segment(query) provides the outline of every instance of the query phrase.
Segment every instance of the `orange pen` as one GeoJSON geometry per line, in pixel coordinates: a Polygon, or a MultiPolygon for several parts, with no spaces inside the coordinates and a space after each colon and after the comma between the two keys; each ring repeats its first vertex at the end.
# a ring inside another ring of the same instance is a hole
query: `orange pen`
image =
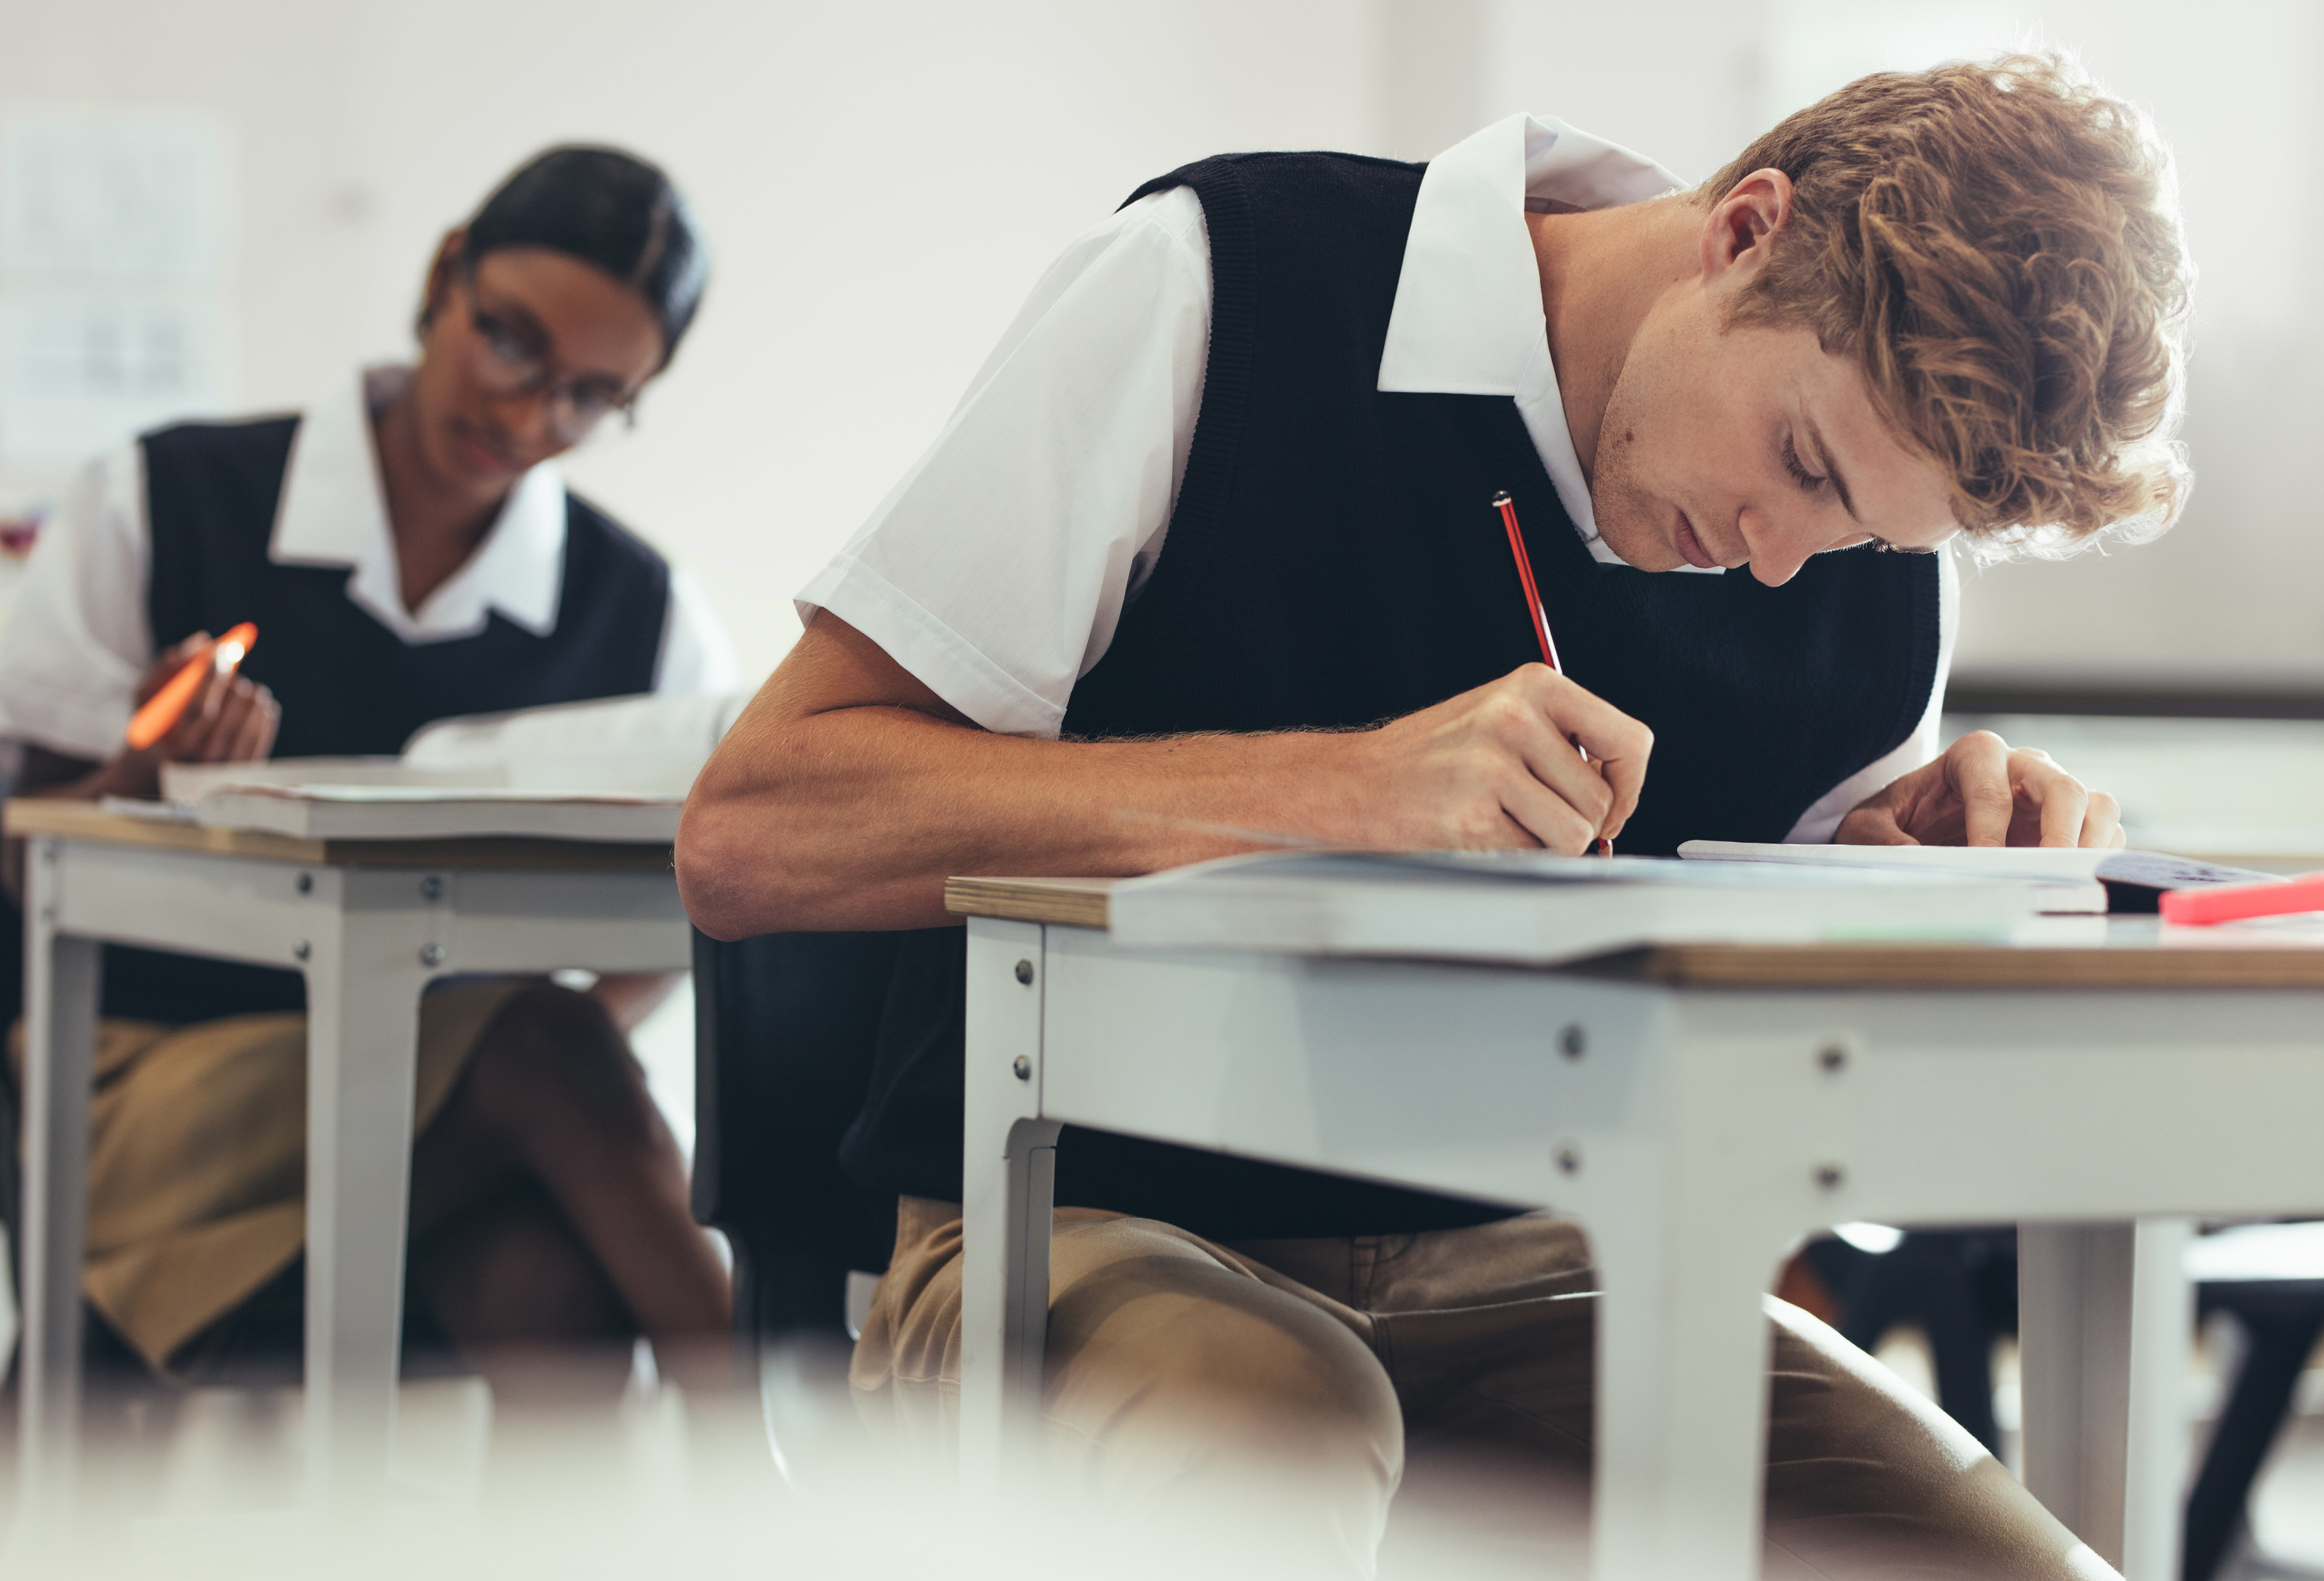
{"type": "Polygon", "coordinates": [[[154,746],[178,724],[208,676],[232,675],[257,639],[257,628],[247,620],[232,628],[204,654],[192,658],[138,710],[127,726],[125,740],[131,749],[143,751],[154,746]]]}

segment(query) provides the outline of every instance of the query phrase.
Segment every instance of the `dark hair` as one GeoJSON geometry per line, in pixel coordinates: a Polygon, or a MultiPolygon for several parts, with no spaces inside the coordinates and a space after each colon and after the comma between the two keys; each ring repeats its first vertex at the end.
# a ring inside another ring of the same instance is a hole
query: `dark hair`
{"type": "Polygon", "coordinates": [[[460,261],[470,267],[490,252],[514,247],[547,247],[589,263],[640,292],[660,323],[666,365],[696,313],[708,274],[708,253],[685,198],[662,170],[643,160],[610,147],[561,146],[542,152],[507,177],[466,225],[460,261]]]}

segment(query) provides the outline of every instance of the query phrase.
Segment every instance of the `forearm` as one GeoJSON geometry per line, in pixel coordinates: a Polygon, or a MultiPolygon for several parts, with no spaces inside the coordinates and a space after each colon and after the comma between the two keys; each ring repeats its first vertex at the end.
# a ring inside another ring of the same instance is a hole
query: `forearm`
{"type": "MultiPolygon", "coordinates": [[[[28,743],[23,747],[22,766],[12,795],[26,798],[95,800],[108,795],[128,794],[115,787],[107,771],[110,767],[58,754],[28,743]]],[[[24,841],[12,838],[0,850],[0,888],[10,901],[21,903],[23,891],[24,841]]]]}
{"type": "Polygon", "coordinates": [[[1544,666],[1534,665],[1373,730],[1190,735],[1097,742],[1029,740],[980,731],[859,631],[820,613],[697,777],[680,825],[676,863],[686,909],[703,930],[727,940],[767,932],[906,928],[945,924],[941,886],[950,875],[1131,876],[1247,848],[1228,829],[1275,831],[1326,841],[1415,850],[1544,845],[1573,855],[1619,827],[1636,807],[1652,744],[1651,732],[1544,666]]]}
{"type": "Polygon", "coordinates": [[[14,793],[27,798],[98,800],[111,795],[151,799],[159,795],[159,777],[155,765],[137,761],[125,755],[102,764],[37,754],[58,767],[36,777],[32,768],[35,751],[27,751],[27,773],[14,793]]]}
{"type": "Polygon", "coordinates": [[[921,927],[945,924],[941,885],[955,874],[1127,875],[1241,850],[1234,840],[1186,826],[1198,822],[1342,837],[1357,823],[1360,738],[1334,734],[1204,735],[1119,742],[1054,742],[994,735],[900,706],[862,706],[788,720],[743,718],[706,768],[689,800],[678,842],[678,873],[688,910],[706,930],[727,938],[778,930],[921,927]]]}

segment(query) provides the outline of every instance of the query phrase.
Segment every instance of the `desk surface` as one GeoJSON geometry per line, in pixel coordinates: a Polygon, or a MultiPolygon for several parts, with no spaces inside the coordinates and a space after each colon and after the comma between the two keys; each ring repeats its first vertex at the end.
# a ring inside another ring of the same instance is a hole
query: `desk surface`
{"type": "Polygon", "coordinates": [[[671,864],[670,848],[661,844],[624,844],[540,839],[330,840],[297,838],[263,832],[222,829],[108,812],[90,803],[60,799],[15,798],[5,804],[5,834],[10,838],[45,835],[158,850],[197,852],[319,866],[460,869],[668,870],[671,864]]]}
{"type": "MultiPolygon", "coordinates": [[[[2186,930],[2163,938],[2150,917],[2112,922],[2106,943],[1995,945],[1906,942],[1782,945],[1676,944],[1624,951],[1559,969],[1579,974],[1691,986],[1794,988],[2324,988],[2324,945],[2300,940],[2273,941],[2246,933],[2186,930]]],[[[1103,930],[1108,926],[1111,879],[954,878],[945,886],[947,910],[961,915],[1103,930]]]]}

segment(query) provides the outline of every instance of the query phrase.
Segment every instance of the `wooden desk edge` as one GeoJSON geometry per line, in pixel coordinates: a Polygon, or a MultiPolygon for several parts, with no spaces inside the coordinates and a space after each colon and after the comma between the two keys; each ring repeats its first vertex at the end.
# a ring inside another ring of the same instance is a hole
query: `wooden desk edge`
{"type": "MultiPolygon", "coordinates": [[[[2199,988],[2237,989],[2324,988],[2324,949],[2275,947],[2104,948],[2058,946],[2005,948],[1974,944],[1913,943],[1761,945],[1709,943],[1665,945],[1619,951],[1551,969],[1578,976],[1689,986],[1733,988],[2199,988]]],[[[945,882],[945,907],[956,915],[1104,930],[1109,924],[1111,879],[955,878],[945,882]]]]}
{"type": "Polygon", "coordinates": [[[944,894],[947,912],[956,915],[1105,930],[1110,924],[1110,890],[1118,880],[1104,878],[1028,878],[956,877],[946,879],[944,894]]]}
{"type": "Polygon", "coordinates": [[[0,828],[9,839],[47,835],[146,850],[217,854],[307,865],[406,869],[436,868],[477,869],[630,871],[668,869],[672,863],[669,845],[512,838],[397,840],[318,840],[137,817],[106,811],[89,803],[50,798],[14,798],[0,813],[0,828]]]}

